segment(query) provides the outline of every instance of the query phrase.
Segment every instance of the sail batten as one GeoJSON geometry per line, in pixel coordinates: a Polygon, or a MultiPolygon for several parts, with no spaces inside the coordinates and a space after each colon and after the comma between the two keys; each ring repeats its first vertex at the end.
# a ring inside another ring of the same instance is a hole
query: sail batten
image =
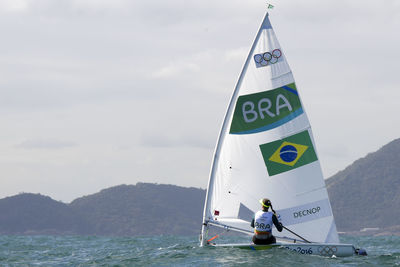
{"type": "MultiPolygon", "coordinates": [[[[283,224],[289,226],[309,239],[316,242],[339,242],[335,224],[310,125],[290,68],[266,13],[241,72],[227,109],[214,153],[203,216],[202,236],[204,245],[204,235],[207,224],[222,225],[243,231],[250,231],[251,214],[256,212],[260,207],[258,200],[267,196],[271,200],[283,224]]],[[[294,237],[290,232],[283,232],[283,236],[294,237]]]]}

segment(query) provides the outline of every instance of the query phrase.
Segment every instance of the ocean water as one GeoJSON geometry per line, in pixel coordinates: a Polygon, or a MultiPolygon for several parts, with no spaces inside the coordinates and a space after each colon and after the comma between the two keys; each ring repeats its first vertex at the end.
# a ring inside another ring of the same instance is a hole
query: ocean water
{"type": "MultiPolygon", "coordinates": [[[[341,242],[346,243],[351,243],[358,247],[366,248],[369,256],[355,256],[343,258],[331,258],[299,254],[283,249],[276,249],[261,251],[244,250],[235,248],[215,248],[207,247],[199,248],[196,236],[116,237],[51,236],[0,236],[0,266],[146,266],[296,266],[400,266],[400,236],[362,237],[341,236],[341,242]]],[[[239,237],[228,237],[229,241],[244,241],[239,237]]]]}

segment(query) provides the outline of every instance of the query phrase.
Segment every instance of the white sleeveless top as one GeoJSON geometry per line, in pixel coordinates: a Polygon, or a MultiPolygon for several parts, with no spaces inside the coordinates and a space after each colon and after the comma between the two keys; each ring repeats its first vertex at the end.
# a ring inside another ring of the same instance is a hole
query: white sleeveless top
{"type": "Polygon", "coordinates": [[[254,230],[256,234],[271,233],[272,231],[272,226],[273,222],[272,219],[273,213],[271,212],[265,212],[261,210],[255,214],[254,222],[254,226],[255,226],[254,230]]]}

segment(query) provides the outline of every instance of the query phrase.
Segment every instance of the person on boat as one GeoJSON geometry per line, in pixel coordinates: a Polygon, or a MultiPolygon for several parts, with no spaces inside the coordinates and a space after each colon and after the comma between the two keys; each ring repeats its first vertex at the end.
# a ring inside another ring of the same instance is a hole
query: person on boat
{"type": "Polygon", "coordinates": [[[251,223],[251,227],[254,228],[254,235],[252,240],[254,244],[269,244],[276,243],[276,238],[272,234],[272,224],[274,224],[278,231],[281,232],[283,228],[282,224],[279,222],[277,217],[274,212],[269,211],[270,206],[272,211],[273,211],[271,202],[268,198],[260,199],[260,203],[262,206],[262,210],[258,211],[255,215],[251,223]]]}

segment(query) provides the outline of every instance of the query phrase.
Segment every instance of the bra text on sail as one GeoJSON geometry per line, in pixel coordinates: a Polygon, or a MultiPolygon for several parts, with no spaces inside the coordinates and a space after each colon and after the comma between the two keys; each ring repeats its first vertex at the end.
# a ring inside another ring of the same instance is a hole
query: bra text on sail
{"type": "Polygon", "coordinates": [[[276,115],[280,116],[280,109],[287,108],[291,112],[293,108],[283,94],[278,94],[276,98],[275,105],[276,106],[275,113],[271,112],[272,104],[271,100],[268,98],[263,98],[259,100],[257,105],[258,109],[258,112],[255,111],[255,104],[251,101],[247,101],[242,105],[242,109],[243,117],[246,123],[253,122],[258,119],[258,113],[261,119],[263,119],[267,116],[271,117],[275,117],[276,115]]]}
{"type": "Polygon", "coordinates": [[[294,83],[274,89],[247,95],[243,95],[239,97],[236,103],[230,130],[230,134],[249,134],[261,132],[275,128],[295,118],[303,113],[300,100],[294,83]]]}

